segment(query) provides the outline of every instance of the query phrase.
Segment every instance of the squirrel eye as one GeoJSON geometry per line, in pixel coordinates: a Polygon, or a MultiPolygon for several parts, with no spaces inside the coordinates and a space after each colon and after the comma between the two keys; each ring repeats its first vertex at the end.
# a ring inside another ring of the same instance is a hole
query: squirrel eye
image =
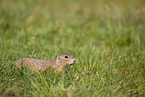
{"type": "Polygon", "coordinates": [[[65,58],[68,58],[68,56],[65,56],[65,58]]]}

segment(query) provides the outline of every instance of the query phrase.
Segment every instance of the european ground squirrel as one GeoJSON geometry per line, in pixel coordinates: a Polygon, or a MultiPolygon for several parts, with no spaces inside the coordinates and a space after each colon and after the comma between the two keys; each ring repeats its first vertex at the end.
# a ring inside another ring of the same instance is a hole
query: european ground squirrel
{"type": "Polygon", "coordinates": [[[54,68],[55,70],[60,72],[64,70],[75,62],[75,60],[73,56],[69,54],[63,54],[59,55],[55,60],[39,60],[39,59],[25,58],[19,59],[16,61],[12,63],[14,64],[19,68],[21,69],[22,67],[24,68],[28,68],[35,71],[36,69],[41,70],[43,71],[48,69],[49,68],[54,68]]]}

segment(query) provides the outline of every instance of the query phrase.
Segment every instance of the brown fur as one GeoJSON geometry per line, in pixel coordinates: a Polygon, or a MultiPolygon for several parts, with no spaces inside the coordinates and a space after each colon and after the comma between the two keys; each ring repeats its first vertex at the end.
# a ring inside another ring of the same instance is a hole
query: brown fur
{"type": "Polygon", "coordinates": [[[19,68],[21,69],[22,67],[24,68],[28,68],[32,70],[37,70],[35,69],[41,70],[43,71],[48,69],[49,68],[53,68],[57,71],[61,71],[60,72],[64,70],[69,66],[75,62],[75,60],[72,55],[68,54],[63,54],[59,55],[55,60],[39,60],[39,59],[25,58],[19,59],[16,61],[12,63],[14,64],[19,68]]]}

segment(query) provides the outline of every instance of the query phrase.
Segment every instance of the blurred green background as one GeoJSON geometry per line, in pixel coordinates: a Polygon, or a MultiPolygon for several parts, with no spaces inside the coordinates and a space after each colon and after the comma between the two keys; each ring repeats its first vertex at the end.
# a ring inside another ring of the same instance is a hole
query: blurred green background
{"type": "Polygon", "coordinates": [[[0,96],[62,96],[66,96],[70,97],[75,96],[112,96],[136,96],[143,97],[145,94],[144,88],[145,62],[145,0],[1,0],[0,3],[0,82],[0,96]],[[68,53],[72,55],[76,58],[76,62],[70,69],[68,73],[56,74],[53,72],[41,73],[35,74],[28,70],[16,70],[14,66],[9,67],[10,63],[18,59],[25,57],[48,60],[49,59],[55,59],[58,55],[63,53],[68,53]]]}

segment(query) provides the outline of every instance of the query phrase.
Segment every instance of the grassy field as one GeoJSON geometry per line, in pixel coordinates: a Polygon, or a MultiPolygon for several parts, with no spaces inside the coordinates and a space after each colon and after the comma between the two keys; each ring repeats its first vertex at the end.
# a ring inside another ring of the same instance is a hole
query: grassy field
{"type": "Polygon", "coordinates": [[[32,96],[39,97],[109,97],[132,97],[136,96],[141,97],[145,96],[145,9],[145,0],[73,0],[1,0],[0,3],[0,96],[5,97],[11,96],[20,97],[32,96]],[[66,53],[73,55],[76,59],[75,64],[65,73],[58,74],[53,72],[53,70],[42,72],[41,71],[33,72],[27,69],[16,69],[13,65],[10,67],[11,63],[16,60],[25,57],[40,59],[54,59],[61,53],[68,54],[66,53]]]}

